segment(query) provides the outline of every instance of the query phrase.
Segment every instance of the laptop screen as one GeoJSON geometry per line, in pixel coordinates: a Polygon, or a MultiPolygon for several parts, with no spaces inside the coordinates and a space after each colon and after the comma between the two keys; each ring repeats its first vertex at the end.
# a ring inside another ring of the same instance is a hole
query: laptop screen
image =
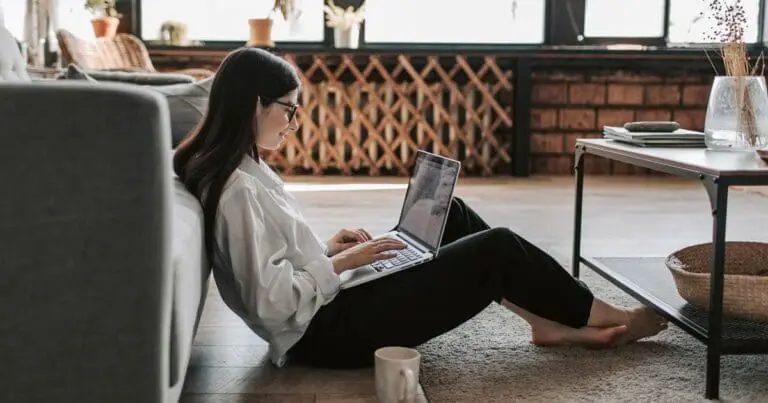
{"type": "Polygon", "coordinates": [[[398,229],[422,241],[432,250],[436,250],[439,246],[456,184],[460,166],[459,162],[424,152],[419,152],[409,183],[399,222],[398,229]]]}

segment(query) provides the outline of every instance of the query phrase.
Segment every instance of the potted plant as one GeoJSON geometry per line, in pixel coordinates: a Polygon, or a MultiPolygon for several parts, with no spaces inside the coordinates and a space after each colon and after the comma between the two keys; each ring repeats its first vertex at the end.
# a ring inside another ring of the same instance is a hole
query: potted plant
{"type": "Polygon", "coordinates": [[[752,61],[743,39],[746,23],[746,14],[741,0],[710,0],[709,9],[715,21],[714,27],[707,39],[719,44],[719,51],[724,67],[724,74],[720,75],[710,57],[716,75],[709,96],[704,127],[706,144],[709,149],[721,151],[752,151],[764,148],[768,145],[768,95],[764,74],[765,64],[762,55],[752,61]]]}
{"type": "Polygon", "coordinates": [[[272,7],[269,11],[266,18],[253,18],[248,20],[250,31],[250,36],[246,46],[255,47],[274,47],[274,42],[272,38],[273,19],[276,13],[280,12],[286,21],[296,12],[296,5],[295,0],[274,0],[272,7]]]}
{"type": "Polygon", "coordinates": [[[327,26],[334,29],[334,39],[335,47],[340,48],[357,48],[359,44],[360,29],[360,25],[364,18],[365,5],[364,1],[356,11],[351,5],[345,9],[336,5],[333,0],[328,0],[328,3],[324,6],[327,26]]]}
{"type": "Polygon", "coordinates": [[[113,37],[116,35],[121,16],[115,9],[115,0],[86,0],[85,4],[85,8],[95,16],[91,21],[93,26],[94,32],[96,37],[113,37]]]}

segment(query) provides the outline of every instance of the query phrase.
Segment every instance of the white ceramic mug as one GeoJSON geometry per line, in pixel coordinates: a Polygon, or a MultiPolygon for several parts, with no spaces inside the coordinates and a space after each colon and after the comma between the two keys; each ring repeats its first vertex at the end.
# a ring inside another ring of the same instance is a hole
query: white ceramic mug
{"type": "Polygon", "coordinates": [[[375,374],[378,402],[387,403],[414,402],[416,397],[419,379],[420,354],[416,350],[402,347],[384,347],[375,351],[375,374]]]}

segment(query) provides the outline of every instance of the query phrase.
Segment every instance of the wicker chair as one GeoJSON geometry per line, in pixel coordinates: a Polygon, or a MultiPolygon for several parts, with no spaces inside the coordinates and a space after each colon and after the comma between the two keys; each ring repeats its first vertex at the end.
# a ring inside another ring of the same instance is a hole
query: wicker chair
{"type": "MultiPolygon", "coordinates": [[[[64,61],[68,63],[73,63],[85,69],[96,70],[158,72],[154,66],[144,43],[134,35],[121,33],[112,38],[99,38],[88,40],[77,37],[67,30],[62,29],[57,32],[57,37],[64,61]]],[[[214,75],[212,71],[205,69],[185,69],[173,72],[192,76],[198,79],[206,78],[214,75]]]]}

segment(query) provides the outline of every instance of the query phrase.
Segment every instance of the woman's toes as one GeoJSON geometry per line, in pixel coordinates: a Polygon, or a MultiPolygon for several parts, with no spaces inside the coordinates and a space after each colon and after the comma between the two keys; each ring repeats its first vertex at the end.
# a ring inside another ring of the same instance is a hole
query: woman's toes
{"type": "Polygon", "coordinates": [[[662,317],[649,308],[644,307],[635,309],[630,312],[630,319],[627,327],[628,331],[623,335],[616,339],[616,344],[624,344],[655,335],[668,328],[668,322],[662,317]]]}

